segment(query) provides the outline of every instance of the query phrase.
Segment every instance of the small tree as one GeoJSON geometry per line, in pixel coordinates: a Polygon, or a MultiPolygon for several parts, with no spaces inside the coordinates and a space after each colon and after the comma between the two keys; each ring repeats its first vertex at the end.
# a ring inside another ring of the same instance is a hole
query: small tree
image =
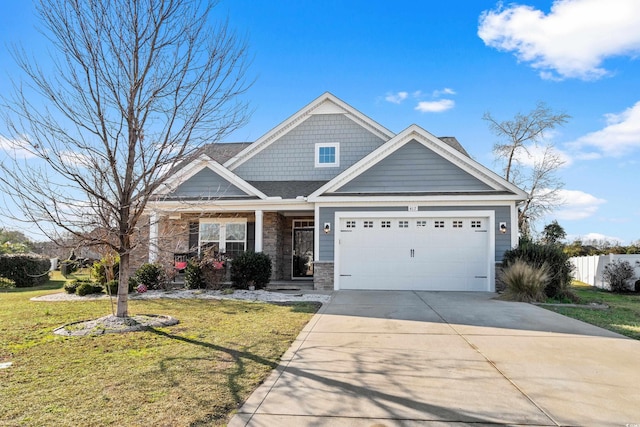
{"type": "Polygon", "coordinates": [[[128,317],[128,281],[130,273],[130,253],[145,234],[140,220],[153,194],[175,166],[192,158],[202,144],[215,142],[245,123],[248,105],[239,98],[249,86],[244,77],[246,70],[246,46],[223,21],[213,25],[212,9],[216,3],[193,0],[126,0],[92,1],[40,0],[37,5],[42,31],[51,43],[52,67],[18,49],[14,49],[14,58],[26,77],[26,84],[16,81],[13,93],[0,104],[10,132],[3,140],[13,144],[13,158],[0,163],[0,188],[21,210],[20,219],[31,222],[52,240],[60,240],[59,230],[77,238],[83,246],[108,246],[121,257],[116,316],[128,317]]]}
{"type": "Polygon", "coordinates": [[[566,238],[566,233],[562,226],[560,226],[556,220],[555,220],[548,224],[544,227],[542,239],[543,243],[548,244],[557,244],[562,240],[566,238]]]}
{"type": "Polygon", "coordinates": [[[634,269],[628,261],[622,260],[614,260],[605,266],[602,275],[602,280],[609,285],[609,289],[613,292],[624,292],[629,290],[626,282],[634,277],[634,269]]]}
{"type": "Polygon", "coordinates": [[[530,223],[560,204],[558,194],[563,185],[557,177],[556,172],[565,163],[560,155],[556,152],[551,144],[544,146],[540,152],[532,153],[531,148],[540,148],[539,144],[550,131],[566,123],[570,117],[567,113],[553,112],[545,103],[539,102],[533,110],[526,114],[517,113],[512,120],[498,121],[488,112],[483,115],[483,119],[489,123],[489,129],[501,140],[495,144],[493,149],[496,160],[502,164],[505,179],[520,187],[528,193],[528,197],[519,209],[518,218],[519,229],[522,235],[530,235],[530,223]],[[534,160],[526,168],[523,161],[524,156],[534,160]]]}

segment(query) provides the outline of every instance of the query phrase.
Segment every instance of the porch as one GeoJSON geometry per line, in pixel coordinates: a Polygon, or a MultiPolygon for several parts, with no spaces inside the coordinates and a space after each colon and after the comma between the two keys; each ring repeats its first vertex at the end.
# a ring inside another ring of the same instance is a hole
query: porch
{"type": "MultiPolygon", "coordinates": [[[[262,211],[238,212],[186,212],[167,214],[156,213],[149,218],[149,235],[148,258],[149,262],[159,262],[169,270],[175,267],[177,255],[184,258],[201,256],[206,251],[218,257],[232,260],[237,254],[247,251],[263,252],[271,257],[272,263],[271,287],[298,289],[313,289],[315,223],[312,211],[280,211],[274,212],[262,211]]],[[[184,283],[184,274],[178,274],[174,280],[176,284],[184,283]]]]}

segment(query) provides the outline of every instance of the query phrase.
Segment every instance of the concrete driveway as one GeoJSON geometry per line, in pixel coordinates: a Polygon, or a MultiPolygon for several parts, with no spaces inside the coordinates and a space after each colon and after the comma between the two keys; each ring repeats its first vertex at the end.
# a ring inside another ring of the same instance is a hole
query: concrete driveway
{"type": "Polygon", "coordinates": [[[229,426],[404,426],[486,424],[553,426],[557,425],[604,426],[640,425],[640,343],[532,305],[493,300],[495,294],[483,293],[364,291],[338,291],[307,325],[268,380],[254,392],[230,422],[229,426]]]}

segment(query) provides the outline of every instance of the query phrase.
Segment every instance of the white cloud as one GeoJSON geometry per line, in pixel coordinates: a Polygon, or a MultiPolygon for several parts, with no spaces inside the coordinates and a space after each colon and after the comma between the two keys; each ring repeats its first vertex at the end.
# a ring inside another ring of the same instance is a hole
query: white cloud
{"type": "Polygon", "coordinates": [[[436,101],[423,101],[419,102],[415,109],[416,110],[422,112],[443,112],[452,108],[455,106],[455,101],[448,99],[443,99],[436,101]]]}
{"type": "Polygon", "coordinates": [[[520,5],[511,5],[505,8],[500,4],[496,10],[485,11],[480,15],[478,34],[487,46],[514,53],[520,61],[530,63],[532,67],[540,71],[541,77],[549,79],[568,78],[577,78],[585,80],[597,79],[609,73],[601,64],[605,59],[615,56],[628,56],[633,57],[640,52],[640,0],[555,0],[548,15],[530,6],[520,5]]]}
{"type": "MultiPolygon", "coordinates": [[[[601,130],[593,132],[581,137],[578,140],[568,145],[580,149],[586,147],[592,147],[597,149],[601,156],[608,156],[619,157],[624,155],[635,149],[640,149],[640,102],[637,102],[634,106],[627,109],[623,112],[618,114],[605,114],[607,125],[601,130]]],[[[586,153],[585,157],[597,158],[598,154],[594,153],[586,153]]]]}
{"type": "Polygon", "coordinates": [[[390,93],[385,96],[385,100],[392,103],[397,104],[399,104],[403,102],[409,96],[408,92],[404,91],[399,91],[401,92],[394,93],[390,93]]]}
{"type": "Polygon", "coordinates": [[[455,95],[456,93],[453,89],[449,88],[444,88],[442,89],[433,91],[432,96],[435,98],[441,97],[443,95],[455,95]]]}
{"type": "Polygon", "coordinates": [[[606,203],[606,200],[598,198],[588,193],[578,190],[560,190],[558,195],[559,201],[564,205],[559,209],[554,212],[554,216],[561,220],[578,220],[587,218],[596,213],[600,205],[606,203]]]}
{"type": "Polygon", "coordinates": [[[0,151],[3,151],[10,155],[12,158],[21,159],[27,159],[36,157],[32,152],[24,148],[30,146],[24,136],[23,139],[10,139],[0,135],[0,151]]]}

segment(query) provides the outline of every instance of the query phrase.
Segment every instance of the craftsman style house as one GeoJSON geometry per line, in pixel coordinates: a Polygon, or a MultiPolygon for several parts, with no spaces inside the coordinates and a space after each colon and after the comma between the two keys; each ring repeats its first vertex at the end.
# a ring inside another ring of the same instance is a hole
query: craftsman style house
{"type": "Polygon", "coordinates": [[[488,291],[495,290],[495,268],[505,250],[517,245],[517,205],[526,197],[524,192],[469,157],[455,138],[434,136],[414,124],[396,135],[329,93],[325,93],[253,143],[212,144],[203,148],[198,158],[181,168],[159,189],[148,207],[150,221],[148,257],[150,261],[174,260],[177,254],[197,254],[209,249],[230,257],[244,251],[261,251],[270,255],[273,265],[272,280],[312,280],[316,289],[380,289],[488,291]]]}

